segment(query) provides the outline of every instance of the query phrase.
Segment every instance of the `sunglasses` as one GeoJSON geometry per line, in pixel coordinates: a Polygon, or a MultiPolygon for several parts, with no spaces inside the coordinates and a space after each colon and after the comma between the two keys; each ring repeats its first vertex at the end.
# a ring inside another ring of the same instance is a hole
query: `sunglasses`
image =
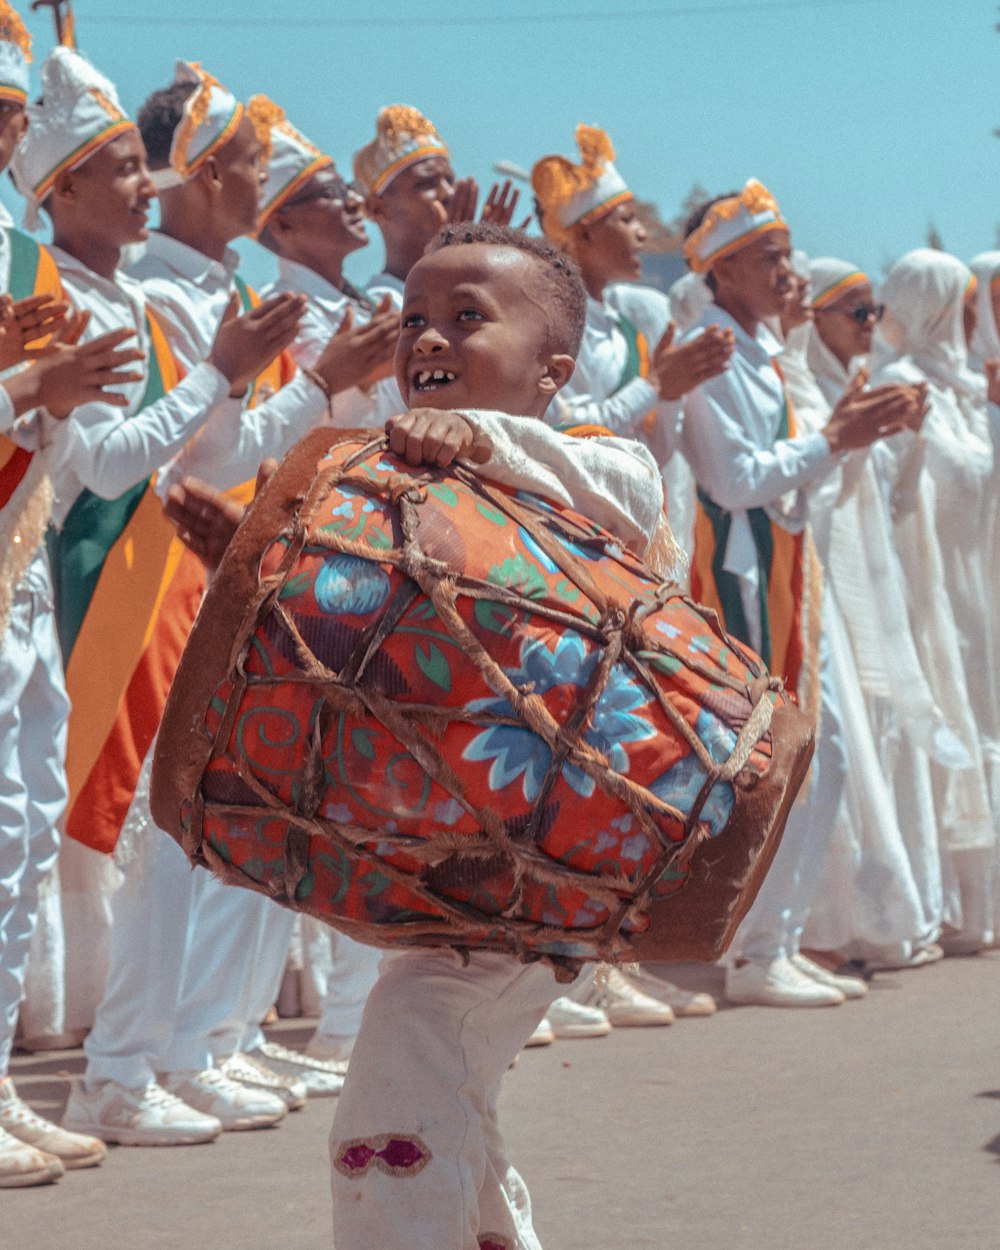
{"type": "Polygon", "coordinates": [[[289,200],[285,207],[293,207],[317,202],[340,203],[345,203],[350,196],[361,198],[355,188],[338,177],[334,180],[324,183],[312,190],[296,196],[289,200]]]}
{"type": "Polygon", "coordinates": [[[865,325],[870,319],[880,323],[885,311],[885,304],[871,304],[869,305],[860,305],[850,310],[833,308],[814,310],[820,313],[829,313],[836,312],[850,317],[860,325],[865,325]]]}

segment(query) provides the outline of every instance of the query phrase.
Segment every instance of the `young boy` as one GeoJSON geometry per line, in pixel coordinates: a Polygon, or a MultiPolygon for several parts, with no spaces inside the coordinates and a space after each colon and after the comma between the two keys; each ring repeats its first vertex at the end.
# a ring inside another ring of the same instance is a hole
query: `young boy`
{"type": "Polygon", "coordinates": [[[704,276],[714,298],[692,334],[711,322],[731,331],[736,347],[725,372],[703,383],[686,398],[682,447],[698,484],[698,504],[692,570],[692,597],[717,609],[728,631],[757,650],[820,725],[809,791],[793,808],[774,864],[734,943],[735,962],[727,969],[726,994],[732,1002],[791,1007],[837,1005],[854,989],[800,954],[801,936],[832,833],[841,796],[845,760],[841,723],[828,660],[815,556],[799,490],[822,481],[844,452],[861,448],[909,423],[919,423],[923,398],[912,388],[894,387],[863,395],[857,386],[841,398],[822,432],[798,435],[775,359],[782,349],[764,319],[781,317],[793,293],[790,235],[773,196],[755,180],[742,190],[704,205],[690,220],[685,252],[691,270],[704,276]]]}
{"type": "MultiPolygon", "coordinates": [[[[366,215],[378,226],[386,248],[383,271],[371,278],[365,287],[370,298],[380,304],[387,298],[395,311],[401,307],[406,276],[432,239],[446,222],[464,222],[475,218],[479,191],[473,178],[456,179],[448,148],[432,123],[415,108],[395,104],[382,109],[377,117],[375,138],[353,156],[354,185],[363,198],[366,215]]],[[[505,226],[510,222],[520,194],[508,183],[493,185],[483,209],[482,220],[505,226]]],[[[376,420],[378,424],[406,410],[395,381],[390,375],[376,386],[376,420]]]]}
{"type": "MultiPolygon", "coordinates": [[[[527,1191],[506,1158],[495,1116],[501,1077],[560,991],[552,969],[542,962],[524,965],[509,955],[473,951],[466,960],[448,949],[413,949],[386,958],[368,1001],[334,1121],[331,1145],[335,1245],[341,1250],[538,1250],[527,1191]]],[[[568,381],[585,323],[586,293],[571,261],[545,241],[486,224],[447,227],[407,278],[395,377],[411,411],[388,422],[391,449],[411,463],[447,466],[458,456],[470,457],[491,480],[537,493],[591,516],[639,553],[644,551],[662,510],[662,489],[654,460],[640,443],[608,437],[579,439],[554,432],[541,420],[555,393],[568,381]]],[[[175,490],[169,506],[197,548],[212,548],[212,499],[190,483],[187,492],[175,490]]]]}

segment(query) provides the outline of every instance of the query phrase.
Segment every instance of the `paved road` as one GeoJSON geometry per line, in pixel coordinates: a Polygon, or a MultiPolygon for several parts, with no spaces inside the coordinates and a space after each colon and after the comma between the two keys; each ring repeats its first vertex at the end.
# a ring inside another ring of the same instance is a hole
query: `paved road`
{"type": "MultiPolygon", "coordinates": [[[[501,1110],[513,1157],[532,1189],[539,1236],[549,1250],[1000,1250],[1000,952],[876,979],[868,1000],[813,1012],[741,1008],[659,1030],[618,1030],[607,1038],[527,1051],[509,1076],[501,1110]]],[[[227,1135],[211,1146],[163,1150],[116,1148],[99,1170],[69,1174],[55,1187],[0,1193],[1,1250],[330,1250],[326,1142],[333,1103],[320,1099],[273,1130],[227,1135]]],[[[18,1088],[42,1111],[59,1112],[72,1074],[82,1069],[79,1051],[15,1059],[18,1088]]],[[[716,969],[675,969],[676,981],[716,989],[716,969]]],[[[308,1023],[284,1020],[275,1031],[286,1043],[306,1040],[308,1023]]]]}

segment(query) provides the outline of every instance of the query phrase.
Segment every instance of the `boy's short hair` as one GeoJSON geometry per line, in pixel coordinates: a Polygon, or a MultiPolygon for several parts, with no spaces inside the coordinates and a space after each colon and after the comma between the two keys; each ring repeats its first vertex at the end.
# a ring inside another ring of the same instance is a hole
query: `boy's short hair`
{"type": "MultiPolygon", "coordinates": [[[[714,197],[698,205],[690,214],[684,224],[684,237],[688,238],[693,232],[699,228],[708,212],[714,205],[725,199],[735,198],[740,195],[740,191],[731,191],[714,197]]],[[[702,275],[707,286],[714,294],[717,286],[715,277],[710,270],[702,275]]]]}
{"type": "Polygon", "coordinates": [[[181,120],[185,103],[197,87],[197,83],[179,82],[151,94],[139,110],[136,122],[145,146],[149,168],[157,169],[169,167],[171,148],[176,130],[181,120]]]}
{"type": "Polygon", "coordinates": [[[445,226],[428,246],[425,255],[459,244],[479,244],[516,249],[531,258],[538,277],[537,286],[545,306],[550,310],[548,350],[576,358],[581,344],[586,319],[587,293],[577,264],[563,252],[545,239],[528,235],[523,231],[486,222],[468,222],[445,226]]]}

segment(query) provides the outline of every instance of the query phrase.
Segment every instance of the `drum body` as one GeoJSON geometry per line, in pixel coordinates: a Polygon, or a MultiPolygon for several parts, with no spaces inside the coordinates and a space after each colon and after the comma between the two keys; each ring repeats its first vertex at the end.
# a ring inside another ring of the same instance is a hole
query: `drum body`
{"type": "Polygon", "coordinates": [[[414,470],[355,432],[317,431],[292,451],[249,510],[212,583],[177,676],[160,732],[153,778],[153,814],[195,862],[380,947],[445,944],[571,961],[592,958],[714,959],[724,950],[763,879],[811,753],[812,731],[756,657],[725,636],[713,613],[689,603],[585,517],[486,483],[468,469],[414,470]]]}

